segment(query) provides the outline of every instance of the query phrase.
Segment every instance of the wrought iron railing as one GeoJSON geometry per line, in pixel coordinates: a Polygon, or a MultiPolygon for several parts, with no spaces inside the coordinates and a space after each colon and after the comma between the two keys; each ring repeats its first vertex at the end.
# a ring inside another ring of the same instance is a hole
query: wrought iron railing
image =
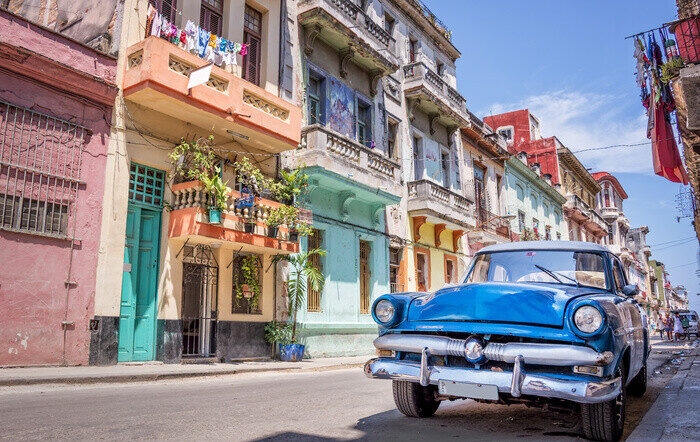
{"type": "Polygon", "coordinates": [[[412,0],[419,8],[422,13],[428,20],[447,40],[451,40],[452,35],[452,31],[429,9],[421,0],[412,0]]]}
{"type": "Polygon", "coordinates": [[[440,75],[433,71],[424,62],[420,61],[403,66],[403,71],[405,82],[414,81],[422,81],[424,85],[443,101],[454,109],[459,115],[468,120],[468,115],[466,109],[466,100],[462,95],[443,80],[440,75]]]}
{"type": "Polygon", "coordinates": [[[477,228],[491,232],[503,237],[510,238],[510,224],[509,220],[501,216],[486,210],[482,210],[476,209],[477,224],[477,228]]]}

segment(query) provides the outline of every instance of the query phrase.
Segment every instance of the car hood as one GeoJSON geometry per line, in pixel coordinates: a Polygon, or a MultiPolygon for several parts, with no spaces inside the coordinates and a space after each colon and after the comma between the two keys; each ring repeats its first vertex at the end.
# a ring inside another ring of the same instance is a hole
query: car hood
{"type": "Polygon", "coordinates": [[[600,293],[598,289],[548,284],[479,283],[471,283],[439,290],[424,297],[414,299],[410,305],[407,317],[407,321],[446,321],[491,322],[519,324],[526,324],[563,327],[566,306],[570,299],[587,294],[600,293]]]}

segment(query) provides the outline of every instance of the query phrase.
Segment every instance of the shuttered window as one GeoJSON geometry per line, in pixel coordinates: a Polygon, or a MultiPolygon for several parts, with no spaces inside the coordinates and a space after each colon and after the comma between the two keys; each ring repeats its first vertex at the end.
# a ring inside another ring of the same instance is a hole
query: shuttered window
{"type": "Polygon", "coordinates": [[[162,15],[172,23],[174,23],[176,18],[177,8],[177,0],[150,0],[150,2],[156,9],[162,15]]]}
{"type": "Polygon", "coordinates": [[[218,36],[221,36],[222,32],[222,19],[223,7],[222,0],[202,0],[200,12],[200,27],[205,30],[218,36]]]}
{"type": "Polygon", "coordinates": [[[368,314],[369,310],[371,297],[370,290],[370,279],[371,275],[370,260],[370,256],[371,248],[369,242],[365,241],[359,241],[359,253],[360,275],[360,314],[368,314]]]}
{"type": "Polygon", "coordinates": [[[247,53],[243,59],[243,68],[242,77],[246,80],[256,85],[260,85],[260,69],[261,47],[262,15],[260,12],[246,5],[244,16],[244,44],[248,44],[247,53]]]}
{"type": "MultiPolygon", "coordinates": [[[[312,289],[310,284],[307,280],[307,310],[311,312],[321,312],[321,292],[312,289]]],[[[308,242],[308,250],[323,249],[323,232],[319,230],[314,229],[312,234],[308,236],[307,240],[308,242]]],[[[310,259],[312,266],[318,269],[323,274],[323,264],[320,255],[315,254],[310,257],[310,259]]]]}

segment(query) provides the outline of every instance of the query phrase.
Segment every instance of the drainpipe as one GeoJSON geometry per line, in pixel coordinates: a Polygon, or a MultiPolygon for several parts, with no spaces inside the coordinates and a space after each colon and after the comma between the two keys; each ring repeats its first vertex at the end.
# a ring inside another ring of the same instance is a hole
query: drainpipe
{"type": "Polygon", "coordinates": [[[285,67],[284,58],[284,46],[286,32],[285,29],[285,21],[287,13],[286,8],[286,0],[280,0],[280,24],[279,51],[279,56],[278,79],[278,96],[282,98],[282,87],[283,75],[285,67]]]}

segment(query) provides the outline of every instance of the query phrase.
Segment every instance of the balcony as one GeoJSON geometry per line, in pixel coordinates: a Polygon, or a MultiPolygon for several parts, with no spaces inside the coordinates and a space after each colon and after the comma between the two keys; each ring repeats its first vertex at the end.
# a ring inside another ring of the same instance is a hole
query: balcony
{"type": "Polygon", "coordinates": [[[275,253],[296,253],[299,249],[299,243],[289,241],[289,231],[285,226],[280,227],[276,239],[266,236],[267,225],[264,223],[273,208],[281,203],[255,197],[252,207],[239,208],[235,202],[241,197],[239,192],[231,190],[227,201],[228,209],[222,215],[221,224],[213,224],[208,222],[207,206],[210,199],[201,182],[193,181],[177,184],[172,186],[173,197],[171,205],[172,209],[169,219],[169,229],[168,234],[170,238],[197,238],[199,243],[216,242],[232,247],[242,247],[245,251],[275,253]],[[245,223],[253,223],[251,234],[246,232],[245,223]]]}
{"type": "Polygon", "coordinates": [[[605,220],[609,222],[616,220],[620,214],[620,212],[618,208],[614,206],[610,206],[612,207],[601,207],[600,209],[600,213],[605,220]]]}
{"type": "Polygon", "coordinates": [[[127,49],[127,65],[123,83],[124,97],[128,100],[149,109],[188,123],[182,125],[183,134],[168,134],[176,136],[186,136],[187,132],[192,133],[197,128],[185,127],[191,124],[211,133],[231,139],[229,130],[239,134],[252,147],[262,151],[276,153],[296,148],[300,140],[301,109],[255,85],[215,66],[207,84],[196,86],[188,92],[187,85],[190,72],[208,63],[204,60],[158,37],[149,37],[127,49]]]}
{"type": "Polygon", "coordinates": [[[476,219],[477,229],[469,231],[467,235],[469,239],[470,243],[477,242],[487,245],[512,241],[511,240],[510,221],[500,216],[485,210],[482,211],[476,210],[476,219]]]}
{"type": "Polygon", "coordinates": [[[305,28],[305,53],[309,56],[313,52],[315,40],[318,38],[341,53],[343,57],[341,64],[341,77],[346,70],[347,62],[351,60],[356,64],[372,74],[375,80],[381,77],[395,72],[399,66],[399,61],[396,52],[396,41],[381,25],[375,22],[357,5],[351,0],[301,0],[298,5],[298,23],[305,28]]]}
{"type": "Polygon", "coordinates": [[[425,216],[427,222],[435,224],[443,224],[448,223],[447,228],[457,230],[471,227],[474,223],[474,209],[473,202],[462,196],[429,180],[416,180],[408,183],[408,191],[407,210],[410,216],[425,216]]]}
{"type": "Polygon", "coordinates": [[[368,147],[321,125],[310,125],[303,128],[301,147],[292,158],[296,166],[318,166],[343,176],[350,176],[353,180],[364,184],[376,189],[380,189],[398,197],[403,193],[400,185],[401,173],[400,164],[389,158],[379,151],[368,147]]]}
{"type": "Polygon", "coordinates": [[[603,217],[594,209],[588,211],[589,217],[590,217],[587,222],[586,227],[596,235],[601,237],[608,234],[608,225],[605,221],[603,217]]]}
{"type": "Polygon", "coordinates": [[[572,219],[577,222],[582,222],[590,220],[590,211],[589,206],[577,195],[571,195],[567,195],[567,202],[563,205],[564,210],[568,217],[572,219]]]}
{"type": "Polygon", "coordinates": [[[449,85],[436,73],[430,69],[421,61],[403,66],[404,82],[404,94],[409,103],[409,118],[413,119],[413,110],[418,107],[431,117],[430,124],[431,135],[435,130],[434,123],[439,123],[451,130],[468,125],[470,120],[467,111],[465,98],[449,85]]]}
{"type": "Polygon", "coordinates": [[[632,254],[627,247],[622,247],[619,254],[619,258],[624,262],[626,263],[630,263],[634,261],[634,258],[632,254]]]}
{"type": "Polygon", "coordinates": [[[647,258],[651,256],[652,253],[651,250],[650,246],[646,245],[644,246],[643,246],[641,250],[642,252],[647,258]]]}
{"type": "Polygon", "coordinates": [[[630,228],[630,224],[628,219],[621,213],[617,219],[618,224],[627,230],[631,229],[630,228]]]}

